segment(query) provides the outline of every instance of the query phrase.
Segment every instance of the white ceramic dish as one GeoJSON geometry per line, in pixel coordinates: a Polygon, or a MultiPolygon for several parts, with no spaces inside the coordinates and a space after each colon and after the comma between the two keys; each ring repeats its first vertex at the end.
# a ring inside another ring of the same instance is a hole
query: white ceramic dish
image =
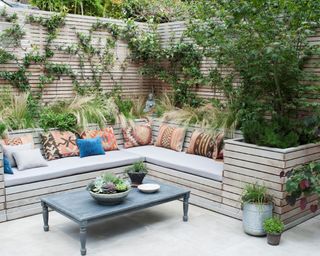
{"type": "Polygon", "coordinates": [[[144,193],[153,193],[157,192],[160,188],[160,185],[156,184],[142,184],[138,186],[139,191],[140,191],[144,193]]]}

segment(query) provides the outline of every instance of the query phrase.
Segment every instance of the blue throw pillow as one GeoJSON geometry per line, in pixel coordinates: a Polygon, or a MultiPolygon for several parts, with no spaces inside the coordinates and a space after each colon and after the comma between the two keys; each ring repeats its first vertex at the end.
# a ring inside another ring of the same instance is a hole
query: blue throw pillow
{"type": "Polygon", "coordinates": [[[14,174],[9,160],[6,156],[4,156],[3,161],[4,173],[7,174],[14,174]]]}
{"type": "Polygon", "coordinates": [[[80,158],[96,155],[104,155],[105,153],[104,149],[103,148],[101,137],[97,136],[99,137],[87,139],[77,139],[77,144],[79,148],[80,154],[80,158]]]}

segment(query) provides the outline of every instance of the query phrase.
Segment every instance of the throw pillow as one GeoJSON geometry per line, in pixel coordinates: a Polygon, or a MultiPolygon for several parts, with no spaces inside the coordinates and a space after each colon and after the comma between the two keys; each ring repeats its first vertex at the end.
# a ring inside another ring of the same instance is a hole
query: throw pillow
{"type": "Polygon", "coordinates": [[[152,129],[150,124],[144,124],[142,125],[137,125],[133,127],[129,127],[125,128],[122,129],[124,140],[124,148],[127,148],[139,146],[149,145],[153,143],[152,133],[152,129]]]}
{"type": "Polygon", "coordinates": [[[48,160],[52,160],[66,157],[77,156],[79,155],[79,150],[76,143],[76,137],[73,133],[68,131],[64,132],[58,131],[51,131],[51,132],[44,134],[40,135],[42,136],[42,142],[45,155],[46,159],[48,160]]]}
{"type": "Polygon", "coordinates": [[[13,153],[19,151],[27,150],[29,149],[33,149],[33,144],[29,143],[27,144],[23,144],[14,146],[6,145],[2,145],[3,149],[4,156],[8,159],[11,166],[12,167],[17,167],[16,162],[13,156],[13,153]]]}
{"type": "Polygon", "coordinates": [[[11,138],[3,139],[5,140],[0,140],[0,144],[4,145],[17,146],[15,145],[27,144],[32,143],[30,144],[34,145],[33,136],[30,134],[26,134],[28,135],[16,136],[11,138]]]}
{"type": "Polygon", "coordinates": [[[176,151],[182,151],[186,130],[185,128],[178,127],[174,127],[167,125],[161,125],[158,136],[155,146],[167,148],[172,149],[176,151]]]}
{"type": "Polygon", "coordinates": [[[77,139],[77,144],[79,148],[80,152],[80,158],[96,155],[104,155],[105,153],[102,143],[102,141],[101,137],[98,136],[98,137],[90,139],[77,139]]]}
{"type": "Polygon", "coordinates": [[[17,164],[17,167],[19,171],[35,168],[44,167],[48,166],[47,162],[43,157],[39,148],[35,148],[37,149],[33,149],[18,151],[13,152],[13,156],[17,164]]]}
{"type": "Polygon", "coordinates": [[[3,163],[4,173],[7,174],[14,174],[8,158],[7,158],[5,155],[3,159],[3,163]]]}
{"type": "Polygon", "coordinates": [[[210,158],[217,159],[222,156],[221,155],[220,153],[222,149],[223,135],[223,133],[219,133],[218,135],[214,136],[196,130],[192,134],[189,146],[186,153],[204,156],[210,158]]]}
{"type": "Polygon", "coordinates": [[[82,133],[81,136],[82,139],[96,138],[97,136],[101,137],[104,150],[107,151],[118,150],[118,147],[116,138],[112,127],[108,127],[101,130],[89,130],[82,133]]]}

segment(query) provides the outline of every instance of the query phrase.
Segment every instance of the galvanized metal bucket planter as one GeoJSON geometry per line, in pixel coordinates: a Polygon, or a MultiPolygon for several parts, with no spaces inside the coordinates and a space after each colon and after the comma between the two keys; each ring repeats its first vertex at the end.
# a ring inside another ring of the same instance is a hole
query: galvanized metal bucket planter
{"type": "Polygon", "coordinates": [[[250,235],[257,236],[262,236],[266,235],[266,234],[263,228],[263,223],[265,219],[270,218],[272,217],[273,211],[273,205],[271,204],[263,204],[261,205],[249,203],[244,203],[243,208],[243,226],[244,232],[250,235]]]}

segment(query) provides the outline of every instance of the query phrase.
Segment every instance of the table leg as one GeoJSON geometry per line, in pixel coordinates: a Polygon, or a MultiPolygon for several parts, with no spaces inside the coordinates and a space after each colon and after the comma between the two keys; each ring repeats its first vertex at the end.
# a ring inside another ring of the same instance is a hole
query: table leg
{"type": "Polygon", "coordinates": [[[189,202],[190,192],[188,193],[186,193],[183,198],[183,221],[186,222],[188,221],[188,212],[189,202]]]}
{"type": "Polygon", "coordinates": [[[49,231],[49,227],[48,222],[49,218],[48,207],[45,202],[41,202],[42,207],[43,219],[44,224],[43,228],[45,232],[49,231]]]}
{"type": "Polygon", "coordinates": [[[82,222],[80,225],[80,237],[81,251],[80,249],[81,255],[86,255],[86,247],[87,231],[87,222],[82,222]]]}

